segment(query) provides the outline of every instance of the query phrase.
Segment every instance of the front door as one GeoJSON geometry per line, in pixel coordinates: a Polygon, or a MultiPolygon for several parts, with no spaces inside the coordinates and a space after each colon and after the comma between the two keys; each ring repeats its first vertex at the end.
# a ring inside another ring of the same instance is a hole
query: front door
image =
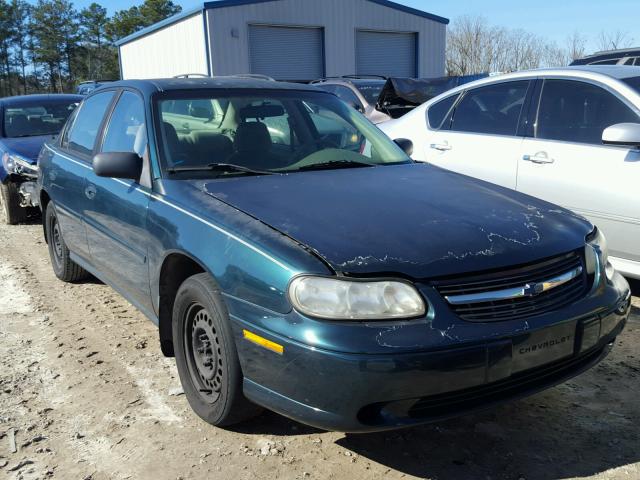
{"type": "Polygon", "coordinates": [[[534,138],[524,139],[519,162],[517,190],[563,206],[584,216],[601,229],[606,236],[613,261],[640,261],[640,250],[637,245],[640,234],[640,151],[623,147],[608,146],[602,145],[602,134],[604,129],[614,124],[627,122],[640,123],[640,115],[634,108],[612,92],[596,84],[572,80],[550,79],[544,82],[535,125],[534,138]]]}
{"type": "Polygon", "coordinates": [[[522,80],[495,84],[469,90],[458,103],[450,118],[436,131],[430,134],[423,148],[426,161],[444,168],[510,188],[516,189],[518,156],[523,138],[517,134],[530,80],[522,80]]]}
{"type": "MultiPolygon", "coordinates": [[[[150,189],[134,181],[99,177],[91,171],[87,176],[84,217],[92,263],[115,287],[125,291],[128,297],[144,310],[151,311],[147,254],[148,240],[146,226],[150,189]]],[[[147,140],[144,104],[142,98],[132,91],[123,91],[118,100],[105,129],[101,152],[134,152],[144,158],[147,154],[147,140]]]]}

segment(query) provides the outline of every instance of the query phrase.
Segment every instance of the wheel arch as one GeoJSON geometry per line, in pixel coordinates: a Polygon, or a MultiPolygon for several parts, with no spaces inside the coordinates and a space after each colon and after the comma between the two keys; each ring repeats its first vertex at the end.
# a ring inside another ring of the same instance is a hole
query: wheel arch
{"type": "Polygon", "coordinates": [[[46,224],[46,212],[49,202],[50,204],[51,199],[48,193],[43,189],[41,189],[39,197],[41,213],[42,220],[43,232],[45,243],[48,243],[48,240],[46,224]]]}
{"type": "Polygon", "coordinates": [[[178,291],[183,282],[188,278],[199,273],[207,273],[214,278],[210,271],[201,262],[190,255],[182,251],[171,251],[166,254],[162,262],[158,277],[158,294],[159,292],[158,313],[159,338],[162,353],[169,358],[174,356],[172,329],[172,318],[174,302],[178,291]]]}

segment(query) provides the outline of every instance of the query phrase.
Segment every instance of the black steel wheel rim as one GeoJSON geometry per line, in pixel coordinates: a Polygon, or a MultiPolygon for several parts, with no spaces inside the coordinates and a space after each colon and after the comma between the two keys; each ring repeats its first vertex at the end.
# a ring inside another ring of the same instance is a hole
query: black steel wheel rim
{"type": "Polygon", "coordinates": [[[224,375],[222,348],[219,336],[212,317],[206,308],[196,303],[189,307],[186,313],[184,325],[184,345],[189,372],[192,382],[202,399],[208,403],[213,403],[218,400],[222,386],[224,375]]]}
{"type": "Polygon", "coordinates": [[[63,250],[63,246],[61,234],[58,222],[55,218],[52,218],[50,223],[51,241],[53,256],[56,263],[58,265],[62,264],[63,250]]]}

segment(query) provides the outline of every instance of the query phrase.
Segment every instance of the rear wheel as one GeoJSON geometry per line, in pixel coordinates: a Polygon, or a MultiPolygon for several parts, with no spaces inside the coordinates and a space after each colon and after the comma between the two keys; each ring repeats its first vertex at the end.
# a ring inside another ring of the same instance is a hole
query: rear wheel
{"type": "Polygon", "coordinates": [[[46,212],[45,223],[47,235],[47,241],[52,265],[55,275],[61,280],[67,282],[76,282],[88,277],[88,272],[70,259],[70,252],[64,241],[60,227],[54,205],[51,201],[47,207],[46,212]]]}
{"type": "Polygon", "coordinates": [[[182,385],[189,403],[198,416],[212,425],[225,426],[240,422],[258,414],[262,410],[247,400],[242,393],[242,374],[227,312],[214,280],[207,274],[199,274],[187,279],[180,288],[176,297],[173,314],[173,341],[176,361],[182,385]]]}
{"type": "Polygon", "coordinates": [[[0,212],[2,223],[12,225],[14,225],[24,221],[27,217],[27,209],[20,206],[20,199],[18,190],[18,186],[14,182],[8,181],[9,182],[0,184],[0,212]]]}

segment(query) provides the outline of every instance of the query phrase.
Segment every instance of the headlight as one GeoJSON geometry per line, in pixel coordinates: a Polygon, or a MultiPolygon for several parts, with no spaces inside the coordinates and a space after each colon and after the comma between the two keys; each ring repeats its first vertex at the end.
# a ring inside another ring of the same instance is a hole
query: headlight
{"type": "Polygon", "coordinates": [[[15,165],[14,157],[8,154],[9,153],[4,153],[2,157],[2,161],[4,168],[7,173],[13,173],[15,165]]]}
{"type": "Polygon", "coordinates": [[[24,173],[28,175],[37,175],[38,170],[38,166],[32,164],[26,159],[18,155],[14,154],[5,153],[2,158],[2,160],[5,170],[9,173],[17,173],[19,174],[24,173]]]}
{"type": "Polygon", "coordinates": [[[425,303],[415,288],[409,284],[398,281],[361,281],[323,277],[303,276],[294,279],[289,285],[289,296],[294,308],[304,314],[325,319],[346,320],[374,320],[395,319],[415,317],[424,315],[426,311],[425,303]]]}
{"type": "Polygon", "coordinates": [[[594,274],[598,275],[603,269],[609,281],[613,278],[615,271],[608,258],[608,247],[606,239],[604,235],[597,227],[587,238],[587,244],[585,252],[587,272],[590,274],[594,274]]]}

